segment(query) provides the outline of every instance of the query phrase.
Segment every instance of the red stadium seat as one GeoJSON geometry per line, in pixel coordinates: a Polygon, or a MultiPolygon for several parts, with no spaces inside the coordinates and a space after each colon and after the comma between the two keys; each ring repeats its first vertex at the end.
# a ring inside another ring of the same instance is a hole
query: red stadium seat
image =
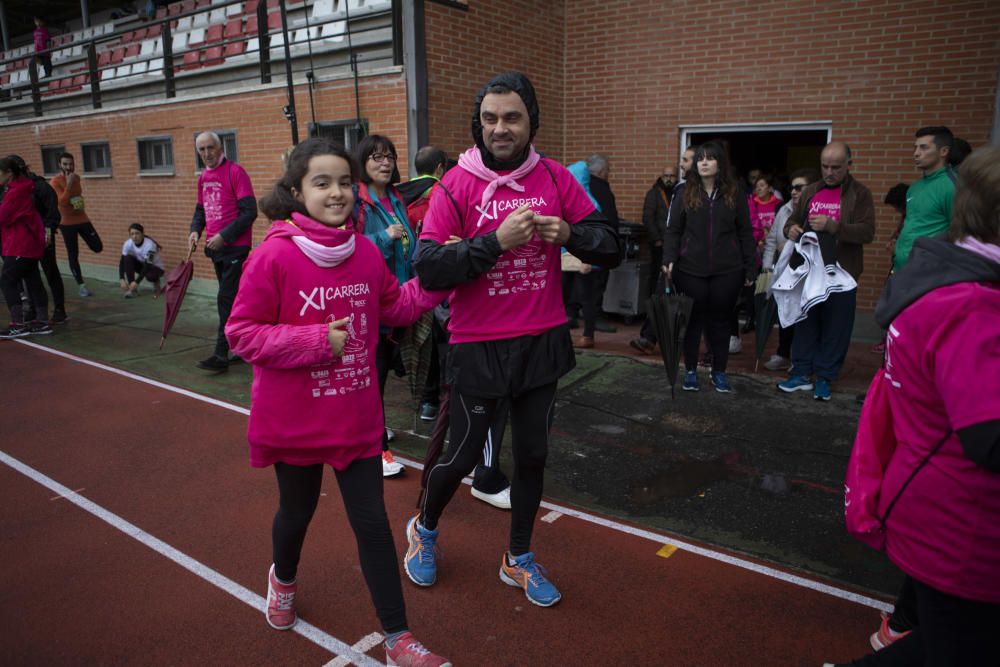
{"type": "Polygon", "coordinates": [[[224,37],[228,39],[242,35],[242,18],[235,18],[228,21],[225,26],[224,33],[224,37]]]}
{"type": "Polygon", "coordinates": [[[223,51],[223,46],[213,46],[206,49],[202,62],[203,66],[213,66],[221,64],[224,62],[223,51]]]}
{"type": "Polygon", "coordinates": [[[217,43],[223,41],[223,31],[224,27],[221,25],[212,25],[207,28],[205,42],[209,44],[217,43]]]}
{"type": "Polygon", "coordinates": [[[246,50],[246,42],[241,40],[242,41],[231,42],[225,45],[224,54],[223,52],[224,57],[231,57],[243,54],[246,50]]]}

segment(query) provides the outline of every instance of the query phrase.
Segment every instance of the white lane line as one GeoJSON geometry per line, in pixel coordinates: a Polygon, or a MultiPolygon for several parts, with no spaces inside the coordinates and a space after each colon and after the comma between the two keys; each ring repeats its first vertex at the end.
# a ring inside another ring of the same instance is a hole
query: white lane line
{"type": "MultiPolygon", "coordinates": [[[[371,633],[360,640],[350,648],[359,653],[365,653],[379,645],[383,642],[384,638],[380,633],[371,633]]],[[[340,656],[328,662],[322,667],[345,667],[350,664],[346,657],[340,656]]]]}
{"type": "Polygon", "coordinates": [[[558,519],[563,516],[562,512],[555,510],[553,510],[542,516],[540,520],[548,523],[552,523],[558,519]]]}
{"type": "MultiPolygon", "coordinates": [[[[262,613],[265,602],[264,598],[260,596],[139,528],[126,520],[80,495],[4,452],[0,450],[0,461],[20,473],[61,496],[72,503],[208,582],[262,613]]],[[[383,664],[356,651],[346,644],[300,618],[293,631],[332,653],[346,659],[360,667],[375,667],[383,664]]]]}
{"type": "MultiPolygon", "coordinates": [[[[683,550],[763,575],[875,609],[891,612],[893,608],[892,604],[839,588],[709,549],[680,541],[674,537],[640,529],[580,511],[543,501],[541,507],[558,511],[581,520],[655,542],[659,544],[670,543],[683,550]]],[[[247,409],[134,374],[27,341],[18,339],[17,343],[88,365],[141,382],[244,414],[250,414],[247,409]]],[[[424,469],[421,463],[395,455],[395,460],[418,470],[424,469]]],[[[465,478],[462,483],[471,484],[471,479],[465,478]]]]}

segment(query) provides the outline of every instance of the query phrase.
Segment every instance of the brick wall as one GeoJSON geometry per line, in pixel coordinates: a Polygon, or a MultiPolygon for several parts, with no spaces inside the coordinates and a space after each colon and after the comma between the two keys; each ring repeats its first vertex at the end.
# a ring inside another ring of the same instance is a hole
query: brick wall
{"type": "Polygon", "coordinates": [[[426,17],[429,125],[429,140],[455,157],[471,145],[470,124],[476,92],[495,74],[509,70],[520,70],[531,79],[539,99],[540,128],[534,144],[554,159],[563,159],[564,108],[563,104],[564,0],[508,0],[503,2],[476,0],[469,3],[468,11],[426,2],[426,17]]]}
{"type": "Polygon", "coordinates": [[[912,182],[920,176],[911,163],[913,131],[923,125],[944,124],[975,146],[988,143],[1000,56],[1000,24],[996,0],[938,2],[881,0],[762,0],[752,3],[728,0],[697,4],[643,0],[610,3],[603,0],[566,0],[566,43],[575,46],[565,62],[565,152],[572,160],[597,150],[609,154],[613,165],[611,179],[623,217],[639,221],[643,196],[664,164],[678,159],[680,125],[830,120],[834,139],[849,142],[854,152],[854,175],[872,189],[877,203],[877,237],[866,253],[866,270],[859,289],[859,307],[872,308],[890,264],[884,245],[896,222],[892,212],[880,203],[887,189],[897,182],[912,182]]]}
{"type": "MultiPolygon", "coordinates": [[[[88,212],[106,246],[101,256],[82,249],[81,262],[115,267],[130,223],[139,221],[164,247],[164,258],[168,268],[182,259],[196,198],[197,175],[194,136],[199,131],[212,128],[237,130],[238,161],[248,171],[258,199],[267,194],[281,173],[281,154],[291,143],[290,127],[281,110],[286,101],[283,87],[269,90],[84,116],[77,118],[0,127],[0,143],[6,152],[21,154],[36,171],[41,171],[41,145],[62,144],[76,157],[78,172],[83,172],[80,142],[109,141],[113,173],[111,178],[84,178],[83,187],[88,212]],[[175,176],[139,176],[136,138],[151,135],[172,136],[175,167],[175,176]]],[[[370,130],[391,137],[400,153],[400,168],[406,178],[406,106],[404,78],[399,73],[361,79],[360,92],[361,115],[368,120],[370,130]]],[[[354,119],[355,111],[353,80],[320,83],[314,95],[318,122],[354,119]]],[[[296,87],[300,140],[306,138],[310,114],[306,87],[296,87]]],[[[215,279],[208,261],[196,262],[196,276],[215,279]]],[[[267,230],[267,221],[259,217],[255,227],[255,239],[259,241],[267,230]]],[[[66,256],[59,244],[58,257],[66,256]]]]}
{"type": "MultiPolygon", "coordinates": [[[[949,2],[877,0],[762,0],[749,4],[735,0],[696,4],[657,0],[553,0],[549,2],[471,2],[467,12],[427,3],[430,139],[453,152],[469,145],[469,118],[474,92],[494,71],[519,67],[533,79],[541,99],[542,122],[537,145],[555,158],[573,162],[597,151],[612,159],[611,181],[622,217],[639,221],[643,196],[665,163],[677,161],[682,125],[811,121],[831,121],[834,139],[848,141],[855,153],[855,175],[872,189],[878,203],[891,185],[919,178],[911,159],[912,133],[918,126],[944,123],[975,146],[988,142],[1000,57],[1000,28],[995,0],[958,0],[949,2]]],[[[859,307],[872,308],[890,263],[884,245],[896,222],[891,211],[879,203],[876,240],[866,252],[866,271],[859,290],[859,307]]]]}

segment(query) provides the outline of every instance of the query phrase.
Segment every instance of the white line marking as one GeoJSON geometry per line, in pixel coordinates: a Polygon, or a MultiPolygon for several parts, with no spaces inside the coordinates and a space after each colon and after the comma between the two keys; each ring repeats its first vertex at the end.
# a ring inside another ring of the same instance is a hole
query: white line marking
{"type": "MultiPolygon", "coordinates": [[[[14,458],[5,452],[0,450],[0,461],[20,473],[52,491],[79,507],[215,586],[262,613],[265,602],[264,598],[260,596],[139,528],[126,520],[80,495],[61,484],[14,458]]],[[[293,631],[334,654],[344,657],[360,667],[382,666],[380,662],[354,650],[346,644],[300,618],[293,631]]]]}
{"type": "Polygon", "coordinates": [[[552,523],[564,515],[559,511],[553,510],[542,516],[540,520],[548,523],[552,523]]]}
{"type": "MultiPolygon", "coordinates": [[[[365,653],[379,645],[383,642],[384,638],[380,633],[371,633],[360,640],[350,648],[359,653],[365,653]]],[[[326,663],[323,667],[345,667],[351,663],[344,657],[340,656],[326,663]]]]}
{"type": "MultiPolygon", "coordinates": [[[[891,612],[893,608],[892,604],[776,569],[678,540],[673,536],[664,535],[626,525],[577,510],[543,501],[541,507],[558,511],[581,520],[662,544],[668,542],[683,550],[763,575],[875,609],[891,612]]],[[[27,341],[19,339],[14,342],[125,377],[244,414],[250,414],[247,409],[125,371],[27,341]]],[[[424,469],[421,463],[396,455],[395,460],[418,470],[424,469]]],[[[465,478],[462,483],[471,484],[471,479],[465,478]]]]}
{"type": "MultiPolygon", "coordinates": [[[[50,498],[50,501],[54,501],[66,498],[66,496],[62,495],[57,495],[50,498]]],[[[74,493],[78,493],[84,490],[85,488],[86,487],[82,487],[75,490],[74,489],[74,493]]]]}

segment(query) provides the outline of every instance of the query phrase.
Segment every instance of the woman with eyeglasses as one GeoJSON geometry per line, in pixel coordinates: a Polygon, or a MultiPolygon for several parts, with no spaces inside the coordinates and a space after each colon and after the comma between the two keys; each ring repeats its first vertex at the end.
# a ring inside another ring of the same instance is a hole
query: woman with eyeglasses
{"type": "MultiPolygon", "coordinates": [[[[388,137],[374,134],[364,137],[355,150],[355,156],[361,168],[360,182],[355,184],[355,220],[359,230],[379,248],[390,270],[401,284],[414,277],[412,258],[416,237],[407,220],[406,207],[392,182],[396,168],[397,154],[393,143],[388,137]]],[[[398,350],[398,342],[402,336],[403,329],[381,329],[376,354],[376,362],[380,393],[384,396],[385,382],[398,350]]],[[[387,426],[383,439],[383,476],[390,477],[403,473],[403,466],[395,461],[388,444],[392,432],[387,426]]]]}
{"type": "Polygon", "coordinates": [[[664,240],[663,269],[679,292],[691,297],[694,304],[683,344],[686,372],[682,388],[687,391],[699,391],[697,364],[700,341],[704,329],[712,356],[711,382],[717,392],[726,393],[732,391],[726,373],[729,350],[730,318],[742,288],[754,280],[756,267],[756,249],[747,200],[740,184],[732,178],[728,156],[720,144],[714,141],[701,145],[695,154],[696,169],[687,174],[687,181],[676,189],[664,240]]]}
{"type": "MultiPolygon", "coordinates": [[[[797,204],[805,187],[820,180],[820,174],[816,169],[807,168],[797,170],[791,174],[791,199],[779,209],[775,216],[774,222],[766,236],[762,261],[762,271],[771,272],[787,240],[783,233],[784,225],[797,204]]],[[[790,369],[791,365],[791,347],[794,334],[794,327],[779,327],[779,339],[777,351],[764,365],[768,370],[790,369]]]]}

